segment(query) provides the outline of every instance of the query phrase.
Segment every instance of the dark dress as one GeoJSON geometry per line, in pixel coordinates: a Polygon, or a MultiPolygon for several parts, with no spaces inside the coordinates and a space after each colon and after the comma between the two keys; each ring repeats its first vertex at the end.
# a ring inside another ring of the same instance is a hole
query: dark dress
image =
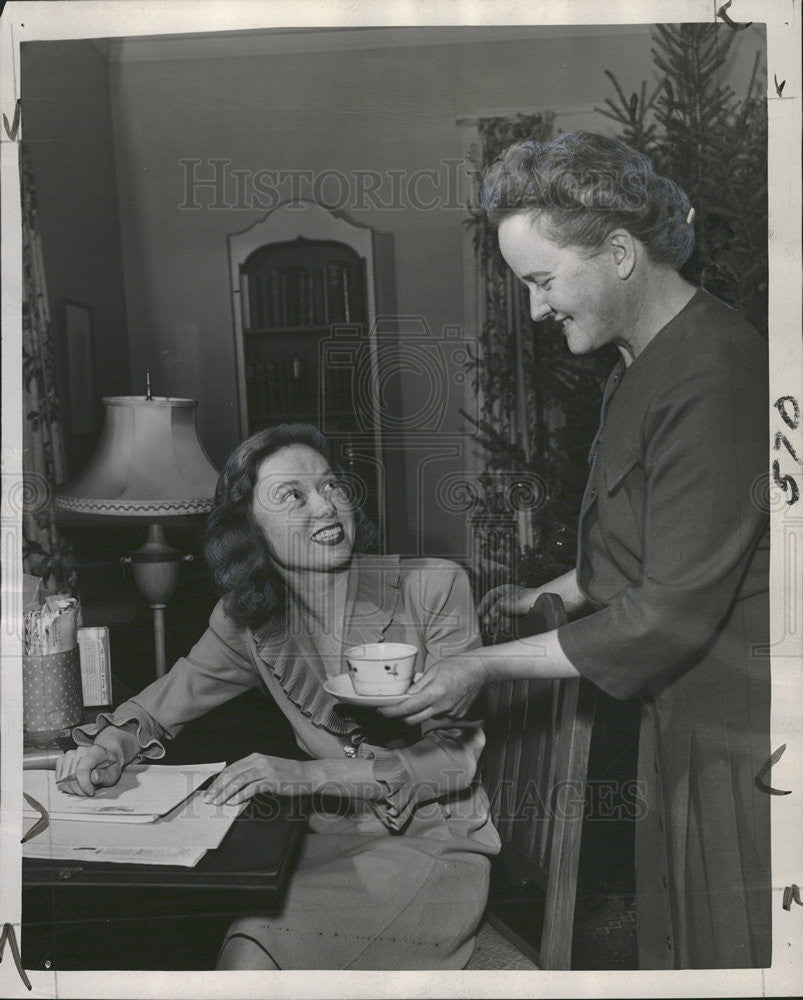
{"type": "Polygon", "coordinates": [[[770,668],[768,653],[769,524],[766,509],[768,379],[766,343],[738,314],[700,289],[682,311],[662,329],[627,369],[620,362],[608,381],[580,519],[577,581],[596,611],[558,631],[562,649],[581,673],[616,698],[642,700],[638,777],[642,808],[636,830],[636,877],[639,962],[641,968],[768,967],[771,960],[770,871],[770,800],[754,779],[769,756],[770,668]]]}

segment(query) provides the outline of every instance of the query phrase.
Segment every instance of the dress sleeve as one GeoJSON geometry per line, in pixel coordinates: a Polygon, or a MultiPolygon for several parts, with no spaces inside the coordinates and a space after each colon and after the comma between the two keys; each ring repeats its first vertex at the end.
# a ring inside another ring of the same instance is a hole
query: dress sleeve
{"type": "Polygon", "coordinates": [[[248,653],[246,631],[232,624],[219,601],[212,614],[207,630],[186,657],[179,659],[165,676],[155,681],[134,697],[121,705],[112,713],[100,713],[95,723],[74,728],[73,737],[77,745],[88,745],[101,730],[109,725],[128,728],[136,733],[140,749],[139,759],[157,759],[164,756],[164,742],[175,737],[184,725],[256,685],[256,673],[248,653]]]}
{"type": "MultiPolygon", "coordinates": [[[[384,799],[373,804],[378,816],[387,827],[395,832],[403,830],[418,805],[459,793],[472,784],[485,740],[481,721],[441,719],[428,719],[421,726],[422,738],[404,748],[392,749],[365,743],[360,746],[359,754],[372,760],[374,777],[386,791],[384,799]]],[[[405,589],[408,614],[421,615],[426,653],[424,670],[441,657],[455,655],[478,646],[480,642],[473,599],[468,579],[464,571],[451,562],[430,560],[429,564],[414,572],[420,574],[420,586],[405,589]]]]}
{"type": "Polygon", "coordinates": [[[663,685],[694,664],[730,613],[768,519],[758,499],[767,464],[767,415],[766,380],[759,361],[754,371],[743,359],[719,358],[719,364],[704,364],[681,379],[652,404],[644,424],[641,459],[645,479],[641,575],[600,610],[558,629],[561,648],[579,672],[616,698],[626,698],[663,685]]]}

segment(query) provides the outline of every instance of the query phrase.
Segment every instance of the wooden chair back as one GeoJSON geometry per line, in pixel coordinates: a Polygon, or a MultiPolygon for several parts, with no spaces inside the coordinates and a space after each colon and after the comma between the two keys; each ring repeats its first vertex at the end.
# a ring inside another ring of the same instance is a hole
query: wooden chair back
{"type": "MultiPolygon", "coordinates": [[[[547,896],[537,961],[540,969],[569,969],[589,752],[594,710],[593,688],[588,682],[575,680],[526,680],[494,684],[487,689],[486,742],[479,771],[491,802],[492,814],[503,844],[501,858],[510,882],[520,885],[528,881],[538,885],[547,896]]],[[[516,622],[515,637],[523,638],[551,630],[567,621],[562,601],[556,594],[542,595],[530,613],[516,622]]],[[[537,639],[533,638],[533,655],[538,656],[537,639]]]]}

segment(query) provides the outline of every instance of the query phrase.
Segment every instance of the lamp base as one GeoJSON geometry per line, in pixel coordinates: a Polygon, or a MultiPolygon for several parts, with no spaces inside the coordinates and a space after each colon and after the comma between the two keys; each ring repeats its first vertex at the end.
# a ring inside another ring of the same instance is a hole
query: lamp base
{"type": "Polygon", "coordinates": [[[165,631],[164,606],[151,605],[153,616],[155,655],[155,669],[157,678],[164,676],[166,672],[165,631]]]}
{"type": "Polygon", "coordinates": [[[161,524],[150,524],[148,529],[145,543],[129,557],[123,560],[131,564],[135,583],[146,602],[152,608],[154,621],[155,664],[157,678],[165,675],[166,671],[164,609],[173,596],[178,585],[181,562],[193,560],[191,555],[183,555],[167,543],[161,524]]]}

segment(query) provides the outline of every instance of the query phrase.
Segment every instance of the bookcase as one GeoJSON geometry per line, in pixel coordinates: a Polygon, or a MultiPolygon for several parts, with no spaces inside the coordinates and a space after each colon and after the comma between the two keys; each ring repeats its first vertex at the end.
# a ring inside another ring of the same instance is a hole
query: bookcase
{"type": "Polygon", "coordinates": [[[229,236],[229,250],[241,438],[264,428],[287,422],[313,423],[331,440],[342,466],[352,475],[361,503],[384,537],[384,487],[376,339],[373,231],[368,227],[356,226],[309,200],[283,203],[245,231],[229,236]]]}

